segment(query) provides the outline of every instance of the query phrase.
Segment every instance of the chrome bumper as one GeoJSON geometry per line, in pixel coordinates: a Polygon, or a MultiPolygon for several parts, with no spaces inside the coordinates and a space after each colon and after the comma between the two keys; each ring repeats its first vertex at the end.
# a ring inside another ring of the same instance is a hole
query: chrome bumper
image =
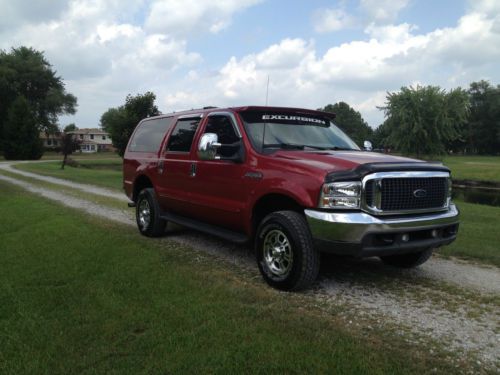
{"type": "MultiPolygon", "coordinates": [[[[338,245],[344,243],[356,246],[362,252],[367,249],[374,253],[378,249],[386,250],[411,249],[431,246],[435,247],[450,243],[456,238],[456,230],[459,219],[459,211],[455,205],[451,204],[449,209],[443,212],[414,216],[409,216],[394,218],[379,218],[363,212],[349,212],[343,213],[312,210],[305,210],[305,214],[314,239],[323,242],[330,242],[338,245]],[[396,235],[393,244],[389,247],[379,246],[371,239],[366,239],[375,235],[396,234],[398,233],[422,233],[414,241],[402,243],[396,235]],[[451,228],[449,233],[443,233],[439,238],[430,236],[432,229],[451,228]]],[[[346,253],[344,250],[339,253],[346,253]]]]}

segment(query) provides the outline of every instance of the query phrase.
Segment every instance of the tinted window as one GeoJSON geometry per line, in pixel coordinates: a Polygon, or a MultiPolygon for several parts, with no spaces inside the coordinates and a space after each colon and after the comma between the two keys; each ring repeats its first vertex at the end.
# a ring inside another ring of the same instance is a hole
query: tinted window
{"type": "Polygon", "coordinates": [[[138,152],[157,152],[166,133],[172,124],[172,117],[167,118],[163,118],[148,120],[141,123],[136,131],[130,144],[129,151],[138,152]]]}
{"type": "Polygon", "coordinates": [[[236,133],[233,126],[231,121],[228,117],[224,116],[210,116],[207,125],[205,129],[205,133],[213,133],[217,134],[218,138],[218,142],[224,145],[220,147],[218,153],[222,156],[227,157],[231,157],[237,152],[238,148],[236,147],[231,147],[231,145],[239,141],[239,138],[236,133]]]}
{"type": "Polygon", "coordinates": [[[183,119],[178,121],[176,126],[171,135],[168,142],[167,150],[170,151],[189,152],[191,147],[192,142],[198,125],[201,119],[183,119]]]}

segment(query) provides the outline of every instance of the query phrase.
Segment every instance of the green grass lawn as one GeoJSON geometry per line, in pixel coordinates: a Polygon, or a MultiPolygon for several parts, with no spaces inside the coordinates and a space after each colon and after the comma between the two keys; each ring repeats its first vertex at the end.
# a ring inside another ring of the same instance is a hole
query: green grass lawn
{"type": "Polygon", "coordinates": [[[455,179],[464,180],[464,179],[482,181],[491,181],[500,182],[500,157],[489,156],[448,156],[443,159],[443,163],[451,169],[453,178],[455,179]]]}
{"type": "Polygon", "coordinates": [[[16,164],[15,168],[26,171],[64,179],[75,182],[90,184],[122,191],[123,186],[122,175],[122,158],[115,159],[95,160],[79,160],[81,167],[71,167],[67,166],[62,171],[60,162],[28,163],[16,164]]]}
{"type": "Polygon", "coordinates": [[[386,332],[361,334],[354,326],[345,327],[335,317],[303,304],[304,298],[298,294],[280,293],[265,286],[261,281],[178,244],[141,238],[133,228],[111,224],[20,191],[0,181],[0,373],[7,374],[131,373],[165,374],[179,373],[298,373],[373,374],[415,374],[452,372],[453,368],[437,356],[386,332]]]}
{"type": "Polygon", "coordinates": [[[459,233],[456,241],[451,245],[440,248],[439,253],[448,256],[455,256],[470,259],[477,260],[484,263],[493,264],[500,267],[500,248],[499,233],[500,207],[496,207],[483,205],[474,204],[456,201],[461,213],[459,233]]]}
{"type": "MultiPolygon", "coordinates": [[[[112,152],[106,152],[84,153],[76,152],[69,157],[77,159],[87,159],[91,160],[96,159],[122,159],[116,153],[112,152]]],[[[51,151],[47,151],[42,155],[42,160],[62,160],[63,158],[62,154],[51,151]]]]}

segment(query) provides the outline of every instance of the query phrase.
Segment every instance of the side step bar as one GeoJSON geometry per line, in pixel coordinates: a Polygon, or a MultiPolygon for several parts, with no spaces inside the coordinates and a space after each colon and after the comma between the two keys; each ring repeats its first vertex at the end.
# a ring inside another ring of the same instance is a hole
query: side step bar
{"type": "Polygon", "coordinates": [[[171,213],[164,212],[159,216],[163,219],[187,227],[206,233],[225,239],[232,242],[243,244],[249,241],[249,237],[244,234],[202,222],[171,213]]]}

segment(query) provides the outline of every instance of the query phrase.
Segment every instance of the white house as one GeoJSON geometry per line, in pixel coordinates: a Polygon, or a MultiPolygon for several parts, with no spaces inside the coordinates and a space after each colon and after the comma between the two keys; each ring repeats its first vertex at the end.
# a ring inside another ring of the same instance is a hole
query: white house
{"type": "Polygon", "coordinates": [[[67,132],[68,134],[72,134],[76,139],[80,140],[80,148],[81,152],[90,153],[104,151],[114,151],[115,149],[112,144],[112,140],[108,133],[102,130],[96,128],[79,129],[74,131],[67,132]]]}

